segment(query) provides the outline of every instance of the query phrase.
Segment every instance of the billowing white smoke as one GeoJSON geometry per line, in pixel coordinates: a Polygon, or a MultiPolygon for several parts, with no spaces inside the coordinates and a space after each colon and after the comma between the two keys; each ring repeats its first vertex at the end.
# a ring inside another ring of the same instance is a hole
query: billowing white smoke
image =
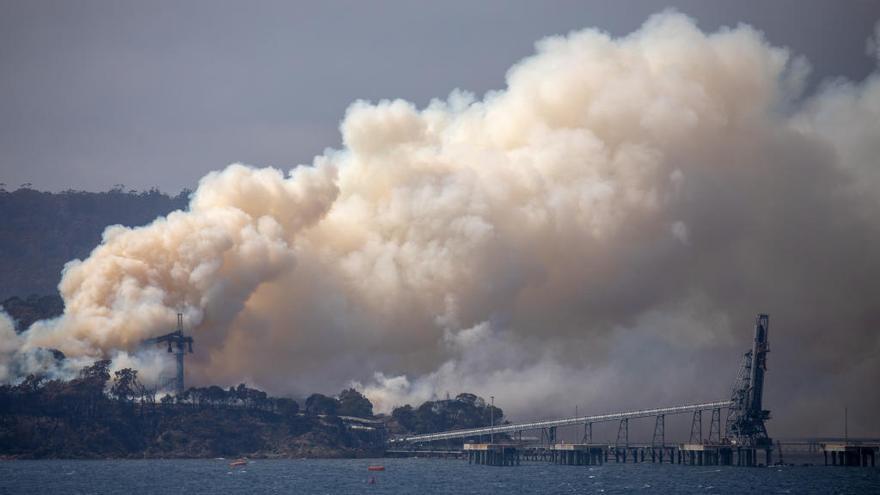
{"type": "Polygon", "coordinates": [[[0,382],[5,382],[14,377],[14,370],[10,369],[11,359],[20,346],[20,342],[18,336],[15,331],[14,323],[5,312],[0,311],[0,382]]]}
{"type": "Polygon", "coordinates": [[[110,227],[88,259],[67,265],[60,286],[67,310],[59,320],[35,324],[19,341],[2,328],[4,375],[40,348],[56,348],[75,358],[115,356],[118,361],[157,369],[162,358],[137,349],[142,339],[172,330],[178,310],[194,335],[196,352],[188,362],[191,383],[231,383],[246,380],[276,393],[334,392],[354,381],[384,410],[404,402],[469,391],[494,397],[514,417],[593,411],[726,397],[755,312],[770,312],[772,352],[767,403],[792,431],[826,432],[830,394],[848,403],[864,433],[880,434],[868,415],[880,405],[877,394],[862,393],[879,375],[880,270],[877,185],[880,180],[880,75],[860,83],[834,82],[809,99],[800,93],[809,67],[746,26],[705,35],[684,15],[664,12],[621,40],[592,29],[540,41],[536,53],[509,70],[506,89],[480,99],[459,90],[421,110],[401,100],[352,104],[341,126],[345,145],[290,173],[235,165],[202,179],[189,207],[140,228],[110,227]]]}

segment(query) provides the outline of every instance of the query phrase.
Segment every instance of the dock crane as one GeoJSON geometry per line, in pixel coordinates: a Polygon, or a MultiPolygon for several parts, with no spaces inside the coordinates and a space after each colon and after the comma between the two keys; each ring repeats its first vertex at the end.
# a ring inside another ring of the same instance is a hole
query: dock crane
{"type": "Polygon", "coordinates": [[[764,376],[767,369],[767,355],[770,349],[768,344],[769,316],[764,313],[756,316],[754,347],[744,354],[739,376],[733,390],[731,401],[733,406],[729,408],[726,429],[726,436],[733,444],[754,448],[766,449],[768,466],[770,463],[770,454],[773,444],[766,430],[765,421],[770,419],[770,411],[763,409],[764,376]]]}
{"type": "Polygon", "coordinates": [[[147,339],[142,342],[147,345],[156,344],[167,344],[167,353],[175,353],[177,366],[176,367],[175,390],[177,396],[179,397],[183,395],[185,389],[184,384],[184,357],[187,351],[193,353],[192,345],[194,340],[191,336],[184,335],[183,330],[183,313],[177,313],[177,330],[164,335],[147,339]]]}

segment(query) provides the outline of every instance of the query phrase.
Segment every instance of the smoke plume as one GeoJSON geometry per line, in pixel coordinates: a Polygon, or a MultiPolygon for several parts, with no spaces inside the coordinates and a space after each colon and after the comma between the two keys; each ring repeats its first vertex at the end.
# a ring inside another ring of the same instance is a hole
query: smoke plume
{"type": "Polygon", "coordinates": [[[494,397],[512,419],[582,412],[599,412],[727,398],[743,351],[750,347],[754,314],[769,312],[771,345],[766,404],[775,413],[774,434],[837,434],[837,411],[849,405],[851,433],[880,436],[875,414],[880,396],[870,391],[880,376],[880,195],[880,74],[861,82],[829,81],[813,94],[804,94],[809,62],[769,43],[748,25],[703,34],[687,16],[665,11],[622,39],[591,29],[540,40],[535,53],[508,70],[506,88],[478,98],[459,89],[421,109],[404,100],[353,103],[340,126],[345,145],[289,172],[236,164],[202,178],[188,208],[138,228],[109,227],[89,258],[68,263],[59,286],[67,308],[60,319],[37,323],[18,338],[0,321],[0,378],[14,381],[39,349],[57,348],[75,361],[105,356],[158,371],[172,361],[139,346],[143,339],[173,330],[179,311],[195,339],[195,352],[187,361],[190,384],[250,382],[275,393],[335,392],[354,382],[384,411],[403,403],[467,391],[494,397]]]}

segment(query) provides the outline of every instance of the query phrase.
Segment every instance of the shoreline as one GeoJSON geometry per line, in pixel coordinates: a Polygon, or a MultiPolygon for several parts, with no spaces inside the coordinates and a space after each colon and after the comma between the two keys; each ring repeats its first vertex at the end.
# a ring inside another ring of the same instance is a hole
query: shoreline
{"type": "Polygon", "coordinates": [[[104,461],[127,460],[223,460],[238,458],[246,458],[250,460],[340,460],[363,459],[377,459],[386,458],[383,454],[367,453],[363,455],[293,456],[278,454],[264,454],[237,454],[226,456],[131,456],[105,457],[95,456],[61,457],[49,456],[43,457],[27,455],[0,455],[0,462],[54,460],[61,461],[104,461]]]}

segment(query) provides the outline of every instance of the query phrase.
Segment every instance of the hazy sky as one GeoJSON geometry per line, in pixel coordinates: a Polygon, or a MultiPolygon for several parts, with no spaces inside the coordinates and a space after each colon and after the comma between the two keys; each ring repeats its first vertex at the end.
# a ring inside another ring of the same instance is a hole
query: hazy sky
{"type": "Polygon", "coordinates": [[[786,46],[809,59],[814,69],[813,83],[831,75],[861,80],[875,64],[864,47],[880,15],[880,1],[742,1],[608,2],[604,1],[542,2],[382,2],[70,1],[1,1],[0,8],[0,180],[10,189],[29,181],[38,189],[104,190],[117,183],[140,189],[155,186],[173,192],[192,185],[205,173],[234,162],[290,168],[341,142],[337,126],[349,104],[357,99],[405,98],[423,106],[431,97],[445,97],[454,87],[480,93],[503,86],[505,71],[515,62],[533,52],[533,42],[544,36],[595,25],[617,36],[636,29],[649,15],[670,5],[696,18],[704,31],[745,21],[763,31],[772,44],[786,46]]]}
{"type": "Polygon", "coordinates": [[[174,192],[233,162],[290,168],[340,144],[340,120],[346,147],[287,177],[275,170],[232,166],[203,180],[189,208],[135,230],[112,226],[88,258],[68,265],[58,286],[67,308],[60,319],[35,324],[19,339],[8,319],[0,318],[0,381],[57,366],[41,348],[59,349],[68,356],[57,376],[68,376],[82,362],[106,355],[158,382],[170,361],[133,344],[168,330],[181,311],[200,348],[187,365],[190,383],[251,384],[282,394],[332,393],[354,383],[382,408],[463,391],[495,396],[516,417],[570,414],[577,399],[597,412],[717,398],[728,389],[757,311],[772,314],[772,371],[766,403],[780,419],[773,435],[828,435],[846,403],[853,435],[880,435],[880,395],[868,393],[880,374],[880,256],[880,170],[880,79],[877,75],[880,2],[689,2],[661,15],[664,3],[482,3],[322,3],[318,6],[245,2],[68,2],[8,2],[0,12],[0,180],[13,188],[27,181],[42,189],[160,188],[174,192]],[[510,66],[510,87],[483,100],[456,96],[423,112],[403,101],[349,105],[359,99],[405,98],[420,107],[458,87],[478,94],[503,86],[510,66]],[[612,40],[589,29],[544,41],[533,58],[535,39],[593,26],[630,38],[612,40]],[[810,59],[814,76],[806,80],[803,65],[776,46],[810,59]],[[863,84],[822,84],[837,76],[863,84]],[[801,88],[822,89],[805,99],[801,88]]]}

